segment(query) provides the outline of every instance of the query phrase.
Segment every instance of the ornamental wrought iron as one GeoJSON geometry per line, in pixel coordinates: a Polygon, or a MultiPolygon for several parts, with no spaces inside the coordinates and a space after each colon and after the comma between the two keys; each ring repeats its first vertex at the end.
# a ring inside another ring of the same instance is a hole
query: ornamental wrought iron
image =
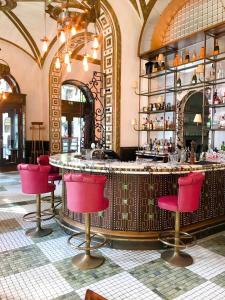
{"type": "Polygon", "coordinates": [[[95,143],[97,143],[101,146],[105,148],[106,148],[106,106],[105,85],[105,80],[106,76],[105,73],[95,71],[94,70],[92,79],[87,85],[91,93],[94,100],[94,117],[93,115],[94,125],[93,123],[94,129],[95,143]]]}

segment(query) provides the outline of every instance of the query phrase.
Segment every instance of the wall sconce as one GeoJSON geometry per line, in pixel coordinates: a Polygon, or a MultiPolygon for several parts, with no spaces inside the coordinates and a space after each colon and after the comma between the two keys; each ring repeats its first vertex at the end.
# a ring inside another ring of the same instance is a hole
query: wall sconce
{"type": "Polygon", "coordinates": [[[196,114],[193,121],[195,123],[197,123],[197,127],[199,123],[200,125],[202,122],[202,118],[201,114],[196,114]]]}

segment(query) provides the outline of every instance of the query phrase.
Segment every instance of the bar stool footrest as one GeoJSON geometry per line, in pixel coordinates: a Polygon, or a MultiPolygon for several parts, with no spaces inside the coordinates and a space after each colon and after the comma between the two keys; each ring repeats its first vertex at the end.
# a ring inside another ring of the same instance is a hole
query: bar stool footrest
{"type": "Polygon", "coordinates": [[[164,244],[171,247],[176,247],[181,249],[185,249],[187,247],[194,246],[196,243],[196,237],[186,232],[181,231],[179,234],[178,243],[176,243],[175,233],[176,232],[172,230],[172,231],[161,232],[158,239],[164,244]],[[174,240],[174,242],[169,242],[172,240],[174,240]]]}
{"type": "MultiPolygon", "coordinates": [[[[51,219],[56,215],[51,212],[47,212],[49,211],[45,210],[41,212],[40,220],[42,221],[46,221],[51,219]]],[[[31,212],[29,213],[28,213],[23,216],[23,220],[27,222],[36,222],[37,220],[36,216],[36,212],[31,212]]]]}
{"type": "Polygon", "coordinates": [[[69,237],[68,242],[71,247],[75,249],[82,250],[94,250],[98,249],[102,247],[106,244],[108,243],[108,241],[104,235],[97,233],[93,234],[90,239],[91,240],[94,236],[99,237],[104,240],[102,241],[104,242],[95,242],[98,244],[93,246],[87,247],[86,246],[82,247],[80,246],[87,242],[85,240],[78,245],[76,245],[70,241],[74,238],[81,235],[85,235],[85,232],[78,232],[73,234],[69,237]]]}

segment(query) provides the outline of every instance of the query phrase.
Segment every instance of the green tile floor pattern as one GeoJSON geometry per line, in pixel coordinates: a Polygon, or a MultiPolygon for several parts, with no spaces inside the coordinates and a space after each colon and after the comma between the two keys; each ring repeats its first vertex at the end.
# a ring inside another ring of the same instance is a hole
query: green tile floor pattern
{"type": "MultiPolygon", "coordinates": [[[[205,282],[205,279],[185,268],[177,268],[169,265],[159,258],[155,260],[144,264],[127,271],[134,277],[163,299],[174,299],[188,291],[205,282]]],[[[53,234],[41,239],[32,239],[35,244],[10,251],[0,252],[0,259],[1,263],[0,270],[0,277],[4,277],[38,267],[50,263],[48,259],[36,245],[40,242],[58,238],[66,235],[57,223],[51,225],[54,231],[53,234]]],[[[81,272],[71,264],[71,257],[63,260],[53,263],[54,266],[70,285],[74,290],[74,292],[55,298],[59,300],[62,299],[80,299],[75,291],[82,288],[110,277],[123,271],[121,267],[107,258],[105,264],[98,269],[81,272]]],[[[200,245],[218,253],[224,255],[225,237],[223,233],[218,235],[199,243],[200,245]]],[[[0,229],[5,232],[15,230],[21,229],[20,224],[14,219],[9,219],[0,221],[0,229]]],[[[225,289],[225,272],[211,279],[211,282],[215,283],[225,289]]]]}
{"type": "MultiPolygon", "coordinates": [[[[39,239],[32,239],[33,244],[25,247],[21,247],[10,251],[5,251],[0,253],[0,279],[9,276],[14,275],[46,265],[52,265],[73,289],[73,291],[64,295],[51,299],[64,300],[76,300],[81,299],[76,292],[80,289],[87,288],[91,285],[100,283],[103,279],[109,279],[115,275],[124,272],[123,268],[118,265],[115,261],[106,256],[106,263],[99,268],[82,272],[72,265],[71,258],[67,258],[51,263],[47,257],[37,245],[41,242],[55,240],[66,235],[56,222],[45,227],[49,226],[54,230],[52,235],[39,239]]],[[[156,259],[125,271],[141,283],[152,291],[162,299],[171,300],[176,298],[197,287],[200,287],[202,283],[206,283],[207,279],[200,276],[187,268],[177,268],[169,265],[161,259],[156,259]]],[[[198,245],[219,255],[223,258],[225,257],[225,231],[209,238],[199,241],[198,245]]],[[[0,233],[3,234],[10,232],[12,233],[23,229],[17,219],[11,218],[9,219],[4,219],[0,221],[0,233]]],[[[221,300],[225,299],[225,270],[209,280],[224,289],[224,295],[215,298],[221,300]]],[[[119,298],[109,298],[117,300],[123,299],[132,300],[139,300],[131,297],[127,298],[125,294],[119,298]]],[[[25,207],[28,202],[24,200],[24,203],[16,204],[15,207],[21,205],[25,207]]],[[[12,205],[9,202],[8,206],[10,210],[12,205]]],[[[188,299],[198,300],[199,299],[189,297],[188,299]]],[[[0,208],[7,206],[5,203],[0,208]]],[[[28,297],[23,299],[32,299],[28,297]]],[[[8,182],[8,178],[4,179],[8,182]]],[[[207,300],[207,296],[203,299],[207,300]]],[[[15,297],[10,299],[18,299],[15,297]]]]}

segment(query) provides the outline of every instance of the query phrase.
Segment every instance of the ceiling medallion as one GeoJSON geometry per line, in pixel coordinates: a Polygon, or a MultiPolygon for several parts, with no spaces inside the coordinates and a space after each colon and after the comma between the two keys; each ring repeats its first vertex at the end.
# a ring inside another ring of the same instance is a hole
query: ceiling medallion
{"type": "Polygon", "coordinates": [[[17,5],[17,1],[15,0],[0,0],[0,11],[10,11],[16,7],[17,5]]]}

